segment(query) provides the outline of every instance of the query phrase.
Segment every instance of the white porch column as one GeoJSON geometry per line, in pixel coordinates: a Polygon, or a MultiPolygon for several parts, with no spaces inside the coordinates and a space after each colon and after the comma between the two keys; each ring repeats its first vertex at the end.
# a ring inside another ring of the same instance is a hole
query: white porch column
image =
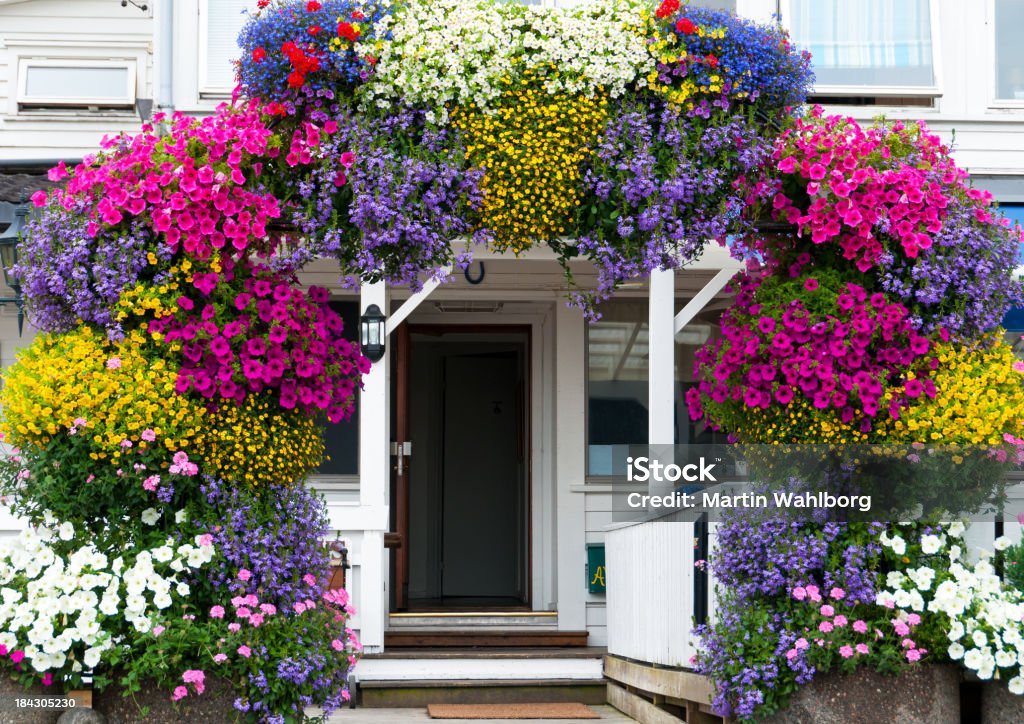
{"type": "MultiPolygon", "coordinates": [[[[360,637],[364,646],[372,650],[382,648],[384,641],[385,621],[388,609],[388,597],[385,584],[389,559],[384,548],[384,536],[389,524],[388,502],[390,455],[389,445],[390,439],[390,342],[381,360],[373,364],[369,373],[363,377],[364,386],[360,394],[359,423],[359,471],[360,483],[359,498],[360,512],[365,521],[360,574],[360,600],[357,605],[360,618],[360,637]]],[[[371,304],[376,304],[387,316],[389,308],[386,285],[381,282],[362,286],[360,296],[360,309],[363,314],[371,304]]]]}
{"type": "Polygon", "coordinates": [[[558,625],[560,630],[582,631],[586,629],[586,567],[585,494],[572,492],[572,486],[586,482],[586,345],[585,322],[581,312],[560,301],[556,303],[555,322],[556,355],[555,372],[555,452],[557,595],[558,625]]]}
{"type": "Polygon", "coordinates": [[[649,361],[648,388],[648,418],[649,430],[648,441],[650,445],[671,445],[675,443],[674,426],[674,360],[675,356],[674,303],[675,274],[673,270],[659,270],[652,271],[650,278],[648,339],[649,361]]]}

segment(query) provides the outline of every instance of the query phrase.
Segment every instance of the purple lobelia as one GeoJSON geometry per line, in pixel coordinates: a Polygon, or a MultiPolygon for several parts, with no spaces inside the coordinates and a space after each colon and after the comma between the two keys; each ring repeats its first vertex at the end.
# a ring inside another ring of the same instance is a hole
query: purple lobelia
{"type": "Polygon", "coordinates": [[[745,719],[776,710],[798,685],[809,683],[818,671],[803,657],[788,659],[785,654],[804,633],[803,609],[789,594],[796,587],[816,586],[825,591],[837,587],[845,591],[845,605],[874,605],[881,547],[877,539],[884,526],[877,524],[798,521],[785,514],[733,511],[718,527],[718,544],[711,565],[719,583],[715,623],[697,627],[702,650],[695,662],[696,669],[713,680],[717,690],[713,705],[718,713],[745,719]]]}
{"type": "Polygon", "coordinates": [[[988,216],[988,212],[979,210],[976,204],[953,198],[947,208],[941,230],[933,236],[932,245],[914,259],[887,250],[879,259],[879,271],[882,289],[903,300],[911,311],[913,319],[924,333],[944,328],[955,338],[967,342],[975,341],[999,324],[1007,308],[1024,302],[1024,286],[1013,277],[1013,270],[1017,265],[1022,232],[1017,225],[1005,225],[997,218],[982,221],[977,215],[988,216]]]}
{"type": "Polygon", "coordinates": [[[596,263],[598,274],[596,290],[573,292],[573,302],[594,318],[593,304],[609,297],[620,283],[632,278],[643,278],[656,268],[676,268],[696,258],[710,239],[723,243],[744,224],[740,214],[745,201],[738,184],[759,167],[771,149],[751,115],[730,106],[728,99],[700,102],[687,111],[651,96],[629,96],[616,102],[582,182],[588,199],[581,207],[576,252],[596,263]]]}
{"type": "Polygon", "coordinates": [[[273,604],[287,613],[295,602],[318,598],[325,585],[330,556],[321,543],[329,535],[329,523],[324,502],[315,492],[302,485],[264,485],[256,489],[233,485],[206,476],[201,488],[209,506],[202,521],[213,535],[213,544],[218,552],[218,558],[204,573],[215,590],[224,589],[233,596],[258,595],[261,601],[273,604]],[[244,581],[238,575],[243,568],[252,576],[244,581]]]}
{"type": "Polygon", "coordinates": [[[277,259],[276,265],[297,268],[317,256],[337,257],[348,282],[382,280],[418,290],[426,279],[446,277],[446,266],[464,269],[470,262],[470,244],[487,242],[490,233],[478,228],[478,211],[482,203],[482,170],[466,168],[464,148],[457,130],[428,126],[424,111],[398,106],[359,113],[343,103],[332,106],[327,114],[337,130],[318,151],[321,160],[289,189],[273,190],[284,199],[284,217],[301,232],[303,244],[277,259]],[[469,240],[463,249],[457,249],[460,237],[469,240]]]}
{"type": "Polygon", "coordinates": [[[105,328],[113,340],[123,336],[119,325],[111,312],[122,291],[143,280],[159,283],[168,276],[166,272],[156,272],[158,263],[167,261],[171,253],[169,245],[159,242],[148,227],[139,219],[126,228],[106,229],[94,236],[87,234],[87,218],[83,209],[66,210],[58,204],[48,204],[40,210],[39,216],[30,222],[19,246],[20,260],[14,270],[21,282],[29,318],[34,326],[46,332],[64,332],[73,328],[79,320],[105,328]]]}

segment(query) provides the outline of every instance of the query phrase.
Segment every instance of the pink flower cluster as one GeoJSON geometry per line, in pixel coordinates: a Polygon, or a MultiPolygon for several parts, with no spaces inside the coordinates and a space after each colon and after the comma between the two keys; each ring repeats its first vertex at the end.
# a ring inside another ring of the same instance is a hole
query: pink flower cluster
{"type": "MultiPolygon", "coordinates": [[[[192,684],[197,696],[204,693],[205,689],[205,673],[201,670],[187,670],[182,674],[182,679],[185,684],[192,684]]],[[[183,685],[179,685],[174,690],[171,697],[173,701],[178,701],[187,696],[189,692],[187,687],[183,685]]]]}
{"type": "Polygon", "coordinates": [[[932,244],[932,235],[940,231],[951,190],[959,188],[976,200],[979,220],[992,216],[984,208],[991,204],[991,195],[965,189],[966,172],[957,168],[939,139],[928,132],[924,124],[909,127],[900,122],[864,129],[852,119],[825,115],[819,106],[806,117],[797,119],[795,128],[784,133],[777,143],[773,158],[782,180],[772,202],[773,218],[797,225],[801,234],[808,232],[814,244],[838,243],[845,258],[853,262],[863,272],[873,267],[889,238],[900,244],[906,255],[912,258],[932,244]]]}
{"type": "MultiPolygon", "coordinates": [[[[871,419],[878,415],[886,390],[901,384],[905,374],[928,355],[932,343],[914,332],[904,306],[890,303],[882,293],[868,294],[862,286],[847,282],[837,293],[819,286],[813,277],[802,281],[806,304],[794,294],[788,304],[764,306],[756,301],[760,282],[745,274],[739,280],[739,291],[734,305],[722,318],[722,339],[702,348],[695,357],[700,383],[687,392],[686,398],[692,420],[702,418],[705,399],[718,404],[741,401],[748,408],[768,409],[773,403],[786,407],[800,394],[821,410],[835,409],[845,424],[860,418],[862,431],[871,430],[871,419]],[[823,304],[832,310],[826,314],[810,312],[810,307],[821,309],[823,304]]],[[[907,382],[906,397],[935,396],[934,384],[928,380],[907,382]]],[[[894,398],[887,412],[897,418],[903,399],[894,398]]],[[[802,280],[790,280],[785,284],[797,284],[802,280]]]]}
{"type": "Polygon", "coordinates": [[[287,274],[240,263],[215,282],[215,297],[197,302],[185,296],[178,299],[179,314],[152,321],[149,332],[162,334],[166,342],[181,342],[183,359],[176,386],[179,395],[192,389],[205,398],[241,401],[270,388],[279,391],[279,404],[286,409],[298,408],[311,415],[323,411],[330,422],[338,422],[351,416],[361,375],[369,370],[370,362],[361,355],[357,345],[342,337],[343,325],[340,316],[329,307],[327,290],[312,286],[306,294],[287,274]]]}
{"type": "MultiPolygon", "coordinates": [[[[267,226],[281,216],[280,200],[257,185],[265,167],[282,153],[265,111],[255,99],[237,106],[221,105],[214,115],[199,119],[180,113],[173,114],[167,136],[156,135],[153,125],[146,123],[141,134],[103,139],[104,154],[87,157],[70,173],[63,162],[49,172],[51,181],[67,180],[65,186],[54,190],[50,199],[45,191],[32,197],[38,207],[52,200],[68,211],[85,208],[89,216],[88,232],[92,237],[131,218],[141,217],[175,250],[181,249],[200,261],[219,255],[241,257],[254,251],[269,255],[267,226]]],[[[284,161],[289,166],[310,165],[327,129],[304,121],[293,133],[284,161]]],[[[154,124],[164,121],[163,113],[154,115],[154,124]]]]}
{"type": "MultiPolygon", "coordinates": [[[[268,146],[273,132],[265,125],[259,103],[251,102],[239,107],[221,106],[216,114],[201,120],[176,112],[171,121],[169,135],[161,139],[150,124],[136,137],[105,138],[101,145],[108,153],[85,159],[68,178],[65,188],[54,192],[57,201],[70,211],[84,201],[90,217],[89,233],[94,236],[105,226],[116,226],[127,218],[146,215],[154,231],[159,232],[173,249],[181,248],[200,259],[207,258],[220,249],[240,252],[266,236],[266,223],[280,215],[278,200],[271,194],[255,193],[244,186],[261,172],[260,164],[252,159],[278,155],[277,149],[268,146]]],[[[51,180],[60,180],[69,173],[62,164],[51,171],[51,180]]],[[[165,118],[159,113],[153,120],[161,123],[165,118]]]]}

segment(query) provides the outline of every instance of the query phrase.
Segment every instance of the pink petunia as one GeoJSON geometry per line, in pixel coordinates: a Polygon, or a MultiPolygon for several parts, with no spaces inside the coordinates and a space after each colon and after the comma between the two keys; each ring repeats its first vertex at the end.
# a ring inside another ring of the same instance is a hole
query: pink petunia
{"type": "Polygon", "coordinates": [[[844,645],[839,648],[840,655],[844,658],[851,658],[854,654],[854,649],[849,645],[844,645]]]}
{"type": "Polygon", "coordinates": [[[240,655],[248,659],[251,655],[251,650],[247,645],[242,645],[238,647],[237,652],[240,655]]]}

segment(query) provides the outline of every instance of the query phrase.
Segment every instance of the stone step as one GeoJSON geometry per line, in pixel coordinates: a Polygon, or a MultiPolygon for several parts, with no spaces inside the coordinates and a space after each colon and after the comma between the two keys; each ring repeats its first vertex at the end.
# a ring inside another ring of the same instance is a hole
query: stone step
{"type": "Polygon", "coordinates": [[[463,630],[469,628],[478,629],[501,630],[524,628],[542,630],[557,629],[558,620],[557,612],[463,612],[453,613],[404,613],[390,614],[388,624],[389,630],[411,629],[463,630]]]}

